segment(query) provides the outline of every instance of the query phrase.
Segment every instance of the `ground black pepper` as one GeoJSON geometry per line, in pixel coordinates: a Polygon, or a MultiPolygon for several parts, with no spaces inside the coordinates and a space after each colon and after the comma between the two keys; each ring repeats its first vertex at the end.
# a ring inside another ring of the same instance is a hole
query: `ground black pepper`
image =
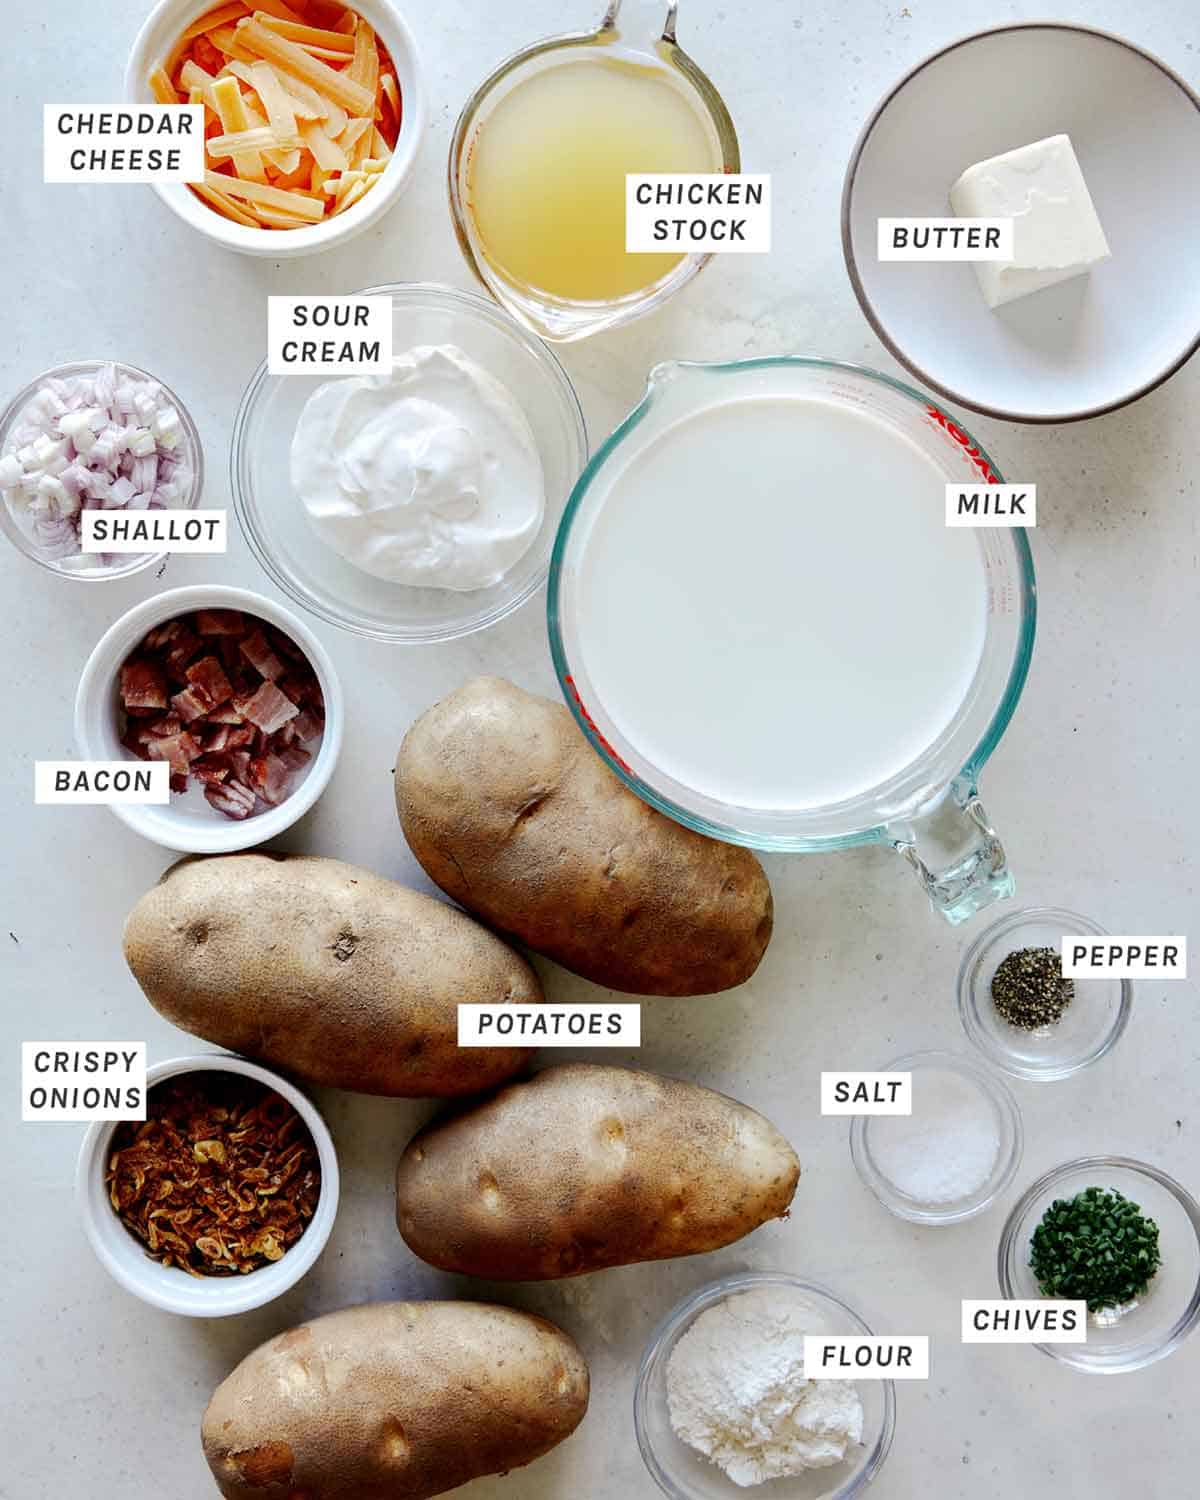
{"type": "Polygon", "coordinates": [[[991,983],[991,994],[996,1010],[1003,1019],[1016,1027],[1031,1031],[1058,1022],[1074,998],[1074,980],[1063,978],[1060,954],[1050,947],[1018,949],[1008,954],[997,968],[991,983]]]}

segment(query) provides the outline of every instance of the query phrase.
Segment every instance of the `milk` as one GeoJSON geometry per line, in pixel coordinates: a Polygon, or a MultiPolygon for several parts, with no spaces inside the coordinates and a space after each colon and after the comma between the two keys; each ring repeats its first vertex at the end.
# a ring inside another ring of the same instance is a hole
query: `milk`
{"type": "Polygon", "coordinates": [[[676,422],[639,455],[601,467],[599,505],[583,541],[578,590],[578,649],[596,701],[634,751],[686,788],[730,806],[781,811],[821,808],[868,792],[909,766],[948,726],[970,690],[984,643],[988,583],[977,535],[944,526],[944,473],[915,444],[875,417],[818,397],[764,395],[715,403],[676,422]]]}

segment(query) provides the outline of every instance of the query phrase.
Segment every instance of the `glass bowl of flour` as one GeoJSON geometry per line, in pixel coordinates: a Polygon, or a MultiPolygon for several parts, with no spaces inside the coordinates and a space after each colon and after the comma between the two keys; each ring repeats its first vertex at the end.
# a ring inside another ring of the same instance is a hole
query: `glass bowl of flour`
{"type": "Polygon", "coordinates": [[[859,1495],[880,1469],[891,1447],[895,1420],[895,1393],[891,1380],[806,1379],[802,1344],[806,1335],[869,1335],[872,1331],[863,1319],[829,1290],[785,1273],[745,1273],[722,1278],[685,1299],[656,1330],[643,1357],[635,1394],[635,1425],[642,1458],[661,1491],[673,1500],[726,1500],[760,1491],[774,1500],[844,1500],[859,1495]]]}

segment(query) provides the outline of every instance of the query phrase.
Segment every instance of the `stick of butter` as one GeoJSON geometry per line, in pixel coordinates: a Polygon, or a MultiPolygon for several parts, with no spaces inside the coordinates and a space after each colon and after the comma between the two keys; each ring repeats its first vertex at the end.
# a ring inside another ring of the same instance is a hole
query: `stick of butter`
{"type": "Polygon", "coordinates": [[[1010,262],[973,262],[984,298],[990,309],[1085,273],[1110,256],[1110,249],[1069,137],[1062,133],[970,166],[951,187],[949,197],[952,210],[959,217],[1004,217],[1014,219],[1014,259],[1010,262]]]}

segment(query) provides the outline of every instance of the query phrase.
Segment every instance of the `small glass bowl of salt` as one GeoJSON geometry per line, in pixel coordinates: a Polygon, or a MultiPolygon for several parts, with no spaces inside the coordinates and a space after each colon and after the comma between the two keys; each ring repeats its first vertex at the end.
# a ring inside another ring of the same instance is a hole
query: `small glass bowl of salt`
{"type": "Polygon", "coordinates": [[[1021,1118],[1015,1099],[998,1075],[969,1057],[946,1051],[930,1051],[903,1056],[888,1064],[885,1071],[912,1073],[912,1115],[870,1115],[853,1118],[850,1135],[851,1156],[862,1181],[891,1213],[915,1223],[933,1226],[962,1222],[985,1211],[1011,1183],[1021,1160],[1023,1137],[1021,1118]]]}

